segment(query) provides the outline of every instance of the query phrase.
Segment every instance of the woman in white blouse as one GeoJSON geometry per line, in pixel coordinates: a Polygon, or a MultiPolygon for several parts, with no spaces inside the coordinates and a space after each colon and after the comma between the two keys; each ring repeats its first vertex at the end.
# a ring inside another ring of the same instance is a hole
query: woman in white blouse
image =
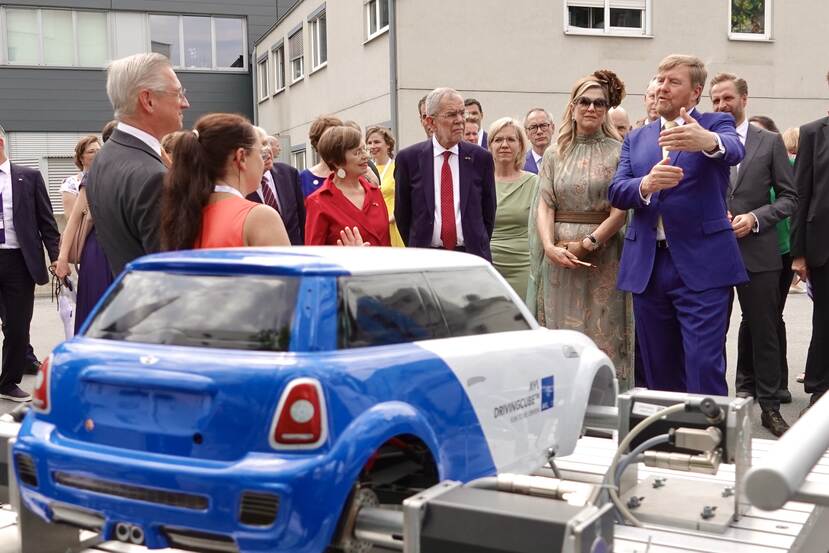
{"type": "Polygon", "coordinates": [[[74,175],[71,175],[64,180],[60,188],[62,196],[64,211],[67,217],[71,214],[79,193],[79,189],[83,176],[90,166],[95,156],[102,146],[97,136],[89,135],[81,138],[75,146],[74,162],[80,172],[74,175]]]}

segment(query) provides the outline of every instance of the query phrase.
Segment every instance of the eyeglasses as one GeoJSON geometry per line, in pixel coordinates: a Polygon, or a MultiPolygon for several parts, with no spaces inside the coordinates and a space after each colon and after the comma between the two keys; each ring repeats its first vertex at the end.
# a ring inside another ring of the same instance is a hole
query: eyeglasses
{"type": "Polygon", "coordinates": [[[271,148],[269,147],[262,147],[261,150],[261,158],[262,158],[264,162],[273,157],[271,148]]]}
{"type": "Polygon", "coordinates": [[[187,92],[185,88],[181,88],[180,90],[175,90],[171,91],[165,90],[156,90],[154,91],[161,94],[176,95],[180,101],[186,100],[186,94],[187,92]]]}
{"type": "Polygon", "coordinates": [[[460,110],[458,111],[453,111],[444,113],[439,115],[441,117],[448,119],[464,118],[465,112],[464,110],[460,110]]]}
{"type": "Polygon", "coordinates": [[[539,124],[534,124],[526,127],[527,132],[532,133],[539,131],[547,131],[553,126],[549,123],[543,123],[539,124]]]}
{"type": "Polygon", "coordinates": [[[575,104],[587,110],[592,104],[596,110],[607,109],[609,105],[606,99],[600,98],[592,99],[582,96],[573,101],[575,104]]]}

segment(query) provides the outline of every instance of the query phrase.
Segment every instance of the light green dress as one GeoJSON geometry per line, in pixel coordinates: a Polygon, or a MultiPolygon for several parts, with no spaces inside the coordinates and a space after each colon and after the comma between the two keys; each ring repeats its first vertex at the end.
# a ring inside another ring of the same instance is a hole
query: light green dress
{"type": "MultiPolygon", "coordinates": [[[[541,324],[549,328],[577,330],[587,335],[609,356],[616,366],[617,374],[623,381],[630,377],[632,362],[632,317],[624,294],[616,286],[623,241],[622,232],[618,233],[585,259],[598,268],[567,269],[551,263],[544,253],[538,232],[553,232],[554,242],[579,241],[597,228],[597,224],[567,223],[556,222],[553,229],[538,229],[534,217],[529,219],[531,240],[531,272],[527,302],[541,324]]],[[[538,202],[543,201],[555,210],[568,211],[609,211],[608,188],[618,165],[621,143],[599,132],[591,137],[577,137],[571,150],[563,159],[559,158],[555,146],[545,152],[539,174],[538,193],[531,209],[536,214],[538,202]]]]}
{"type": "Polygon", "coordinates": [[[494,229],[490,244],[493,264],[499,272],[522,298],[526,296],[530,266],[528,235],[528,219],[532,202],[537,192],[537,175],[527,172],[523,172],[516,181],[510,182],[496,180],[495,185],[497,201],[497,208],[494,229]]]}

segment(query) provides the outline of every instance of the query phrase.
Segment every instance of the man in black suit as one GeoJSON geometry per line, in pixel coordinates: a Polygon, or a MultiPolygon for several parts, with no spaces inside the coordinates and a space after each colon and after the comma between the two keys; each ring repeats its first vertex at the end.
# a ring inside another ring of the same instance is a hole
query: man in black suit
{"type": "MultiPolygon", "coordinates": [[[[801,279],[810,283],[813,291],[812,335],[806,363],[805,391],[811,394],[810,407],[829,389],[829,262],[829,180],[829,117],[823,117],[801,127],[799,147],[795,163],[795,182],[799,196],[798,208],[792,220],[791,253],[793,259],[792,268],[801,279]]],[[[829,73],[825,76],[829,83],[829,73]]]]}
{"type": "Polygon", "coordinates": [[[738,355],[736,377],[737,396],[757,398],[762,410],[761,423],[778,437],[790,428],[779,412],[781,388],[785,388],[782,378],[779,328],[780,276],[782,265],[776,228],[777,223],[793,214],[798,204],[792,174],[785,146],[780,135],[749,124],[745,111],[749,90],[745,80],[729,73],[719,73],[710,82],[710,94],[715,111],[733,114],[736,130],[746,152],[743,161],[731,171],[727,203],[743,261],[749,275],[749,282],[736,287],[742,313],[738,337],[738,355]],[[773,188],[775,200],[770,203],[770,192],[773,188]]]}
{"type": "Polygon", "coordinates": [[[483,112],[481,103],[476,98],[468,98],[464,100],[465,116],[465,120],[474,122],[478,124],[479,128],[477,141],[477,145],[487,150],[488,150],[488,135],[483,126],[483,112]]]}
{"type": "Polygon", "coordinates": [[[263,154],[268,156],[264,159],[265,169],[259,188],[247,196],[248,200],[269,205],[275,209],[281,216],[292,245],[303,245],[306,213],[298,172],[293,166],[274,161],[273,151],[270,138],[262,128],[255,127],[262,143],[263,154]]]}
{"type": "Polygon", "coordinates": [[[45,247],[53,264],[57,259],[59,251],[59,234],[45,184],[39,171],[10,163],[5,154],[6,134],[0,126],[0,301],[5,309],[3,321],[3,332],[2,371],[0,375],[0,398],[23,402],[31,400],[31,396],[19,387],[24,370],[31,361],[27,359],[30,327],[33,312],[35,284],[47,284],[49,279],[43,253],[45,247]]]}
{"type": "Polygon", "coordinates": [[[182,127],[182,111],[189,107],[185,92],[174,72],[168,58],[158,53],[134,55],[114,61],[108,68],[107,92],[118,123],[109,140],[104,144],[87,176],[86,184],[87,196],[98,239],[109,261],[113,274],[119,274],[126,264],[136,258],[159,249],[159,227],[160,195],[166,170],[160,155],[160,140],[165,135],[182,127]]]}

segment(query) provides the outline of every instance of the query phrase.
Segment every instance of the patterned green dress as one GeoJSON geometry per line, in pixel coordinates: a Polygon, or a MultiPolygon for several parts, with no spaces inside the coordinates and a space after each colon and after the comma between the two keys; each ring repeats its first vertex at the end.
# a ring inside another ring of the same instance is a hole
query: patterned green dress
{"type": "MultiPolygon", "coordinates": [[[[569,269],[551,263],[543,253],[539,232],[553,233],[553,242],[580,241],[599,226],[594,224],[555,222],[554,229],[538,229],[535,217],[531,215],[529,223],[531,242],[531,268],[527,302],[541,324],[549,328],[577,330],[587,335],[609,356],[616,366],[617,375],[624,380],[630,378],[632,363],[632,319],[626,295],[615,288],[623,241],[622,232],[618,233],[585,259],[598,267],[569,269]]],[[[561,160],[554,146],[546,150],[539,173],[538,193],[531,209],[534,216],[541,200],[556,211],[609,211],[608,189],[619,160],[621,143],[600,132],[588,137],[577,137],[570,152],[561,160]]]]}

